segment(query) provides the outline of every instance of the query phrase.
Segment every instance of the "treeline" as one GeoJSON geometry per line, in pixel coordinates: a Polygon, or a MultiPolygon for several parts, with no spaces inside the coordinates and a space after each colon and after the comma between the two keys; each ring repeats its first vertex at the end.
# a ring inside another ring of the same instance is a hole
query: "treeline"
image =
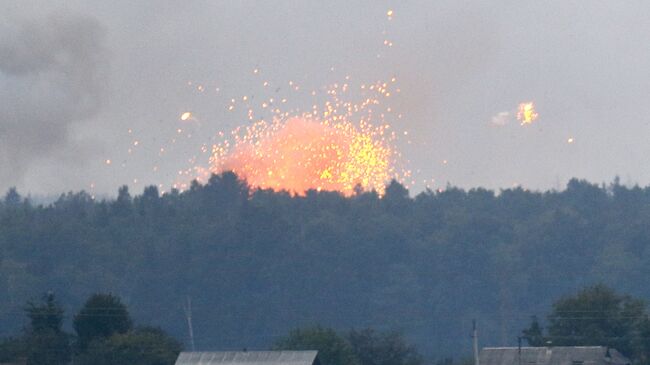
{"type": "Polygon", "coordinates": [[[180,343],[160,329],[151,327],[134,327],[128,310],[118,297],[108,294],[94,294],[86,302],[81,310],[75,315],[73,320],[74,334],[66,332],[63,328],[64,315],[65,311],[56,299],[54,293],[48,293],[38,302],[28,302],[25,308],[25,313],[30,322],[21,333],[12,337],[0,338],[0,364],[57,365],[77,364],[82,365],[120,365],[124,364],[143,365],[169,365],[174,364],[182,348],[180,343]]]}
{"type": "Polygon", "coordinates": [[[518,188],[495,192],[482,189],[465,190],[449,187],[441,192],[426,191],[412,198],[401,184],[390,183],[383,198],[371,191],[344,198],[339,193],[310,191],[303,197],[251,189],[230,172],[212,177],[207,185],[193,184],[189,191],[160,194],[155,187],[147,187],[141,195],[132,196],[124,186],[114,201],[95,201],[86,193],[68,193],[49,206],[34,206],[11,189],[0,204],[0,337],[18,332],[25,324],[20,314],[26,301],[52,289],[67,308],[80,308],[88,296],[98,291],[116,293],[127,303],[135,320],[144,325],[158,325],[187,344],[186,299],[191,298],[196,348],[206,350],[267,348],[294,327],[317,323],[340,330],[371,327],[381,330],[399,329],[428,358],[469,353],[472,318],[478,319],[481,345],[513,345],[532,314],[546,312],[553,299],[599,281],[640,298],[650,298],[650,286],[646,285],[650,272],[650,188],[625,187],[616,182],[604,187],[573,179],[563,191],[533,192],[518,188]]]}

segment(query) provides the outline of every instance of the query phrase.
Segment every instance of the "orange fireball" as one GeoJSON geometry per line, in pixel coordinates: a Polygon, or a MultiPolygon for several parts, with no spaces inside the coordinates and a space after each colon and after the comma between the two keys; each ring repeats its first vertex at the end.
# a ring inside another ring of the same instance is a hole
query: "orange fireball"
{"type": "Polygon", "coordinates": [[[229,170],[246,179],[251,186],[279,191],[285,190],[295,194],[303,194],[309,189],[335,191],[339,191],[346,195],[353,194],[355,186],[359,185],[365,190],[375,190],[381,193],[386,183],[393,175],[393,155],[388,139],[384,138],[384,127],[376,127],[363,123],[358,126],[344,120],[333,122],[329,120],[320,121],[305,117],[293,117],[286,120],[276,119],[271,122],[260,121],[245,129],[241,135],[236,135],[234,146],[230,151],[226,146],[214,146],[211,161],[211,171],[216,173],[229,170]]]}

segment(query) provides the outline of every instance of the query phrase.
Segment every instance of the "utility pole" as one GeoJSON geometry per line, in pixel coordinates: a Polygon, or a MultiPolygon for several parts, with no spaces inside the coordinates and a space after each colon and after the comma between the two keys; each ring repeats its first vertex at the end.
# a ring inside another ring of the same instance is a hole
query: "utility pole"
{"type": "Polygon", "coordinates": [[[477,320],[473,320],[473,330],[472,335],[473,343],[474,361],[474,365],[480,365],[479,360],[478,339],[478,335],[476,321],[477,320]]]}
{"type": "Polygon", "coordinates": [[[196,351],[195,350],[194,335],[193,331],[192,318],[192,314],[191,299],[189,295],[186,298],[186,303],[184,306],[184,310],[187,321],[190,340],[190,344],[192,352],[196,351]]]}

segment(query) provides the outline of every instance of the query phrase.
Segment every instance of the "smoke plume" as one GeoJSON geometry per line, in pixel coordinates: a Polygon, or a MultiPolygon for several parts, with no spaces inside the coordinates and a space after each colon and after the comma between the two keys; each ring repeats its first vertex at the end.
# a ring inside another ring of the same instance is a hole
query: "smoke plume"
{"type": "Polygon", "coordinates": [[[99,110],[103,94],[106,65],[106,53],[104,45],[104,29],[95,19],[67,14],[58,15],[34,21],[26,21],[0,26],[0,145],[0,180],[3,186],[18,184],[33,164],[49,159],[60,165],[67,163],[62,156],[81,155],[80,146],[70,138],[70,132],[74,124],[89,119],[99,110]]]}

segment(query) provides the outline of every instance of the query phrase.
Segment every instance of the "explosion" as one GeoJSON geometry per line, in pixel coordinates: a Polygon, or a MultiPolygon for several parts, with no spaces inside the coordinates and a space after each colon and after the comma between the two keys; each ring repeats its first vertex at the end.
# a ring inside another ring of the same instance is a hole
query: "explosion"
{"type": "Polygon", "coordinates": [[[531,124],[537,119],[538,115],[535,109],[535,106],[533,102],[526,102],[520,104],[517,114],[517,118],[521,123],[521,125],[531,124]]]}
{"type": "Polygon", "coordinates": [[[227,143],[213,146],[213,153],[210,161],[212,173],[230,170],[246,180],[252,186],[264,189],[285,190],[295,194],[303,194],[309,189],[334,191],[338,191],[348,196],[353,194],[357,185],[366,190],[375,190],[383,194],[384,186],[393,175],[393,152],[389,144],[391,137],[385,137],[388,124],[377,127],[362,121],[358,126],[342,118],[319,120],[307,116],[284,119],[276,118],[270,123],[259,121],[248,127],[241,133],[235,133],[234,146],[230,152],[227,143]]]}
{"type": "MultiPolygon", "coordinates": [[[[201,141],[200,152],[187,159],[187,167],[176,171],[170,188],[182,191],[190,187],[193,180],[206,184],[211,175],[232,171],[254,188],[286,191],[292,194],[303,195],[309,190],[324,191],[336,191],[347,196],[355,194],[358,190],[375,191],[382,196],[390,179],[395,179],[406,185],[415,183],[409,170],[405,170],[402,157],[395,147],[398,135],[390,125],[403,117],[391,107],[392,96],[401,92],[394,75],[388,82],[381,80],[352,85],[349,74],[337,83],[306,90],[293,79],[282,85],[266,78],[264,70],[255,65],[251,77],[258,78],[260,88],[247,95],[233,94],[225,95],[231,91],[218,84],[209,85],[204,82],[187,81],[187,88],[194,93],[210,94],[225,101],[224,112],[229,113],[228,120],[240,119],[243,123],[229,134],[213,129],[208,117],[200,118],[206,123],[198,123],[200,110],[179,110],[176,119],[184,124],[174,126],[169,135],[156,150],[158,159],[162,160],[182,149],[193,145],[197,139],[212,136],[210,141],[201,141]],[[304,104],[310,99],[311,107],[304,104]]],[[[382,34],[383,43],[377,43],[383,49],[377,53],[377,59],[392,46],[385,30],[382,34]]],[[[126,152],[130,155],[135,152],[140,141],[135,140],[126,152]]],[[[395,15],[389,8],[385,13],[389,21],[395,15]]],[[[151,167],[154,174],[159,172],[159,163],[151,167]]],[[[126,160],[119,165],[126,168],[126,160]]],[[[334,73],[335,68],[331,67],[329,72],[334,73]]],[[[138,179],[134,178],[132,183],[137,184],[138,179]]],[[[410,145],[409,137],[404,137],[410,145]]]]}

